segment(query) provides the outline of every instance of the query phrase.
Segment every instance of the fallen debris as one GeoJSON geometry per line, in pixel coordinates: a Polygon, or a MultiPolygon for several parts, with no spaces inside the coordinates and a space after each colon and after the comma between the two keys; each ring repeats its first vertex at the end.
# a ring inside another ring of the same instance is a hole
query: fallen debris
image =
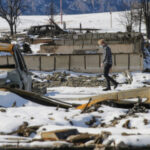
{"type": "Polygon", "coordinates": [[[28,137],[33,133],[37,133],[36,132],[39,128],[41,126],[37,126],[29,127],[27,122],[24,122],[23,125],[20,126],[16,132],[19,136],[28,137]]]}
{"type": "Polygon", "coordinates": [[[85,143],[91,140],[95,140],[94,139],[96,135],[92,135],[87,133],[82,133],[84,134],[80,134],[69,136],[67,139],[67,141],[73,143],[85,143]]]}
{"type": "Polygon", "coordinates": [[[144,125],[148,125],[149,123],[150,122],[146,119],[143,120],[144,124],[144,125]]]}
{"type": "Polygon", "coordinates": [[[131,84],[133,82],[133,78],[131,74],[127,69],[124,73],[123,71],[123,73],[126,78],[126,82],[129,84],[131,84]]]}
{"type": "Polygon", "coordinates": [[[78,129],[65,129],[63,130],[58,130],[49,132],[45,132],[41,133],[41,138],[44,140],[58,141],[65,140],[70,136],[73,135],[77,135],[80,133],[76,130],[78,129]]]}
{"type": "Polygon", "coordinates": [[[17,130],[9,133],[2,133],[1,131],[0,135],[12,135],[17,134],[19,136],[25,137],[29,137],[32,133],[36,133],[36,131],[41,127],[39,126],[30,126],[29,127],[28,122],[23,122],[23,124],[19,126],[17,130]]]}
{"type": "Polygon", "coordinates": [[[5,113],[6,111],[6,109],[1,108],[0,111],[1,112],[5,113]]]}
{"type": "Polygon", "coordinates": [[[127,120],[122,126],[122,127],[127,129],[131,129],[131,127],[130,120],[127,120]]]}
{"type": "Polygon", "coordinates": [[[98,76],[92,77],[82,76],[74,77],[69,74],[70,73],[62,72],[54,72],[52,75],[48,75],[44,77],[40,77],[40,76],[38,77],[37,75],[33,75],[33,87],[34,89],[38,89],[40,87],[48,87],[46,88],[55,87],[61,86],[74,87],[93,87],[104,86],[102,87],[106,86],[106,82],[105,81],[102,77],[97,75],[98,76]],[[45,81],[43,82],[41,82],[37,79],[41,78],[42,81],[45,81]]]}
{"type": "Polygon", "coordinates": [[[64,102],[59,100],[44,96],[39,95],[39,94],[23,90],[19,89],[4,87],[5,88],[1,88],[0,90],[5,91],[3,90],[8,91],[9,91],[18,95],[28,100],[42,105],[49,106],[58,107],[67,109],[73,107],[73,105],[69,103],[64,102]]]}
{"type": "Polygon", "coordinates": [[[148,113],[148,110],[143,106],[142,105],[142,99],[141,98],[137,98],[139,99],[137,103],[135,104],[134,104],[133,108],[129,109],[130,110],[126,113],[129,115],[132,115],[136,113],[148,113]]]}
{"type": "Polygon", "coordinates": [[[86,107],[90,107],[94,105],[103,101],[110,100],[118,102],[125,99],[137,98],[138,97],[143,98],[147,98],[147,101],[143,103],[145,104],[149,104],[150,102],[150,88],[148,87],[142,87],[144,88],[140,88],[128,90],[122,91],[112,93],[104,94],[100,94],[102,95],[92,97],[92,100],[88,105],[86,104],[81,105],[76,108],[79,109],[84,109],[86,107]]]}
{"type": "Polygon", "coordinates": [[[95,138],[95,144],[102,144],[111,134],[112,136],[111,132],[102,132],[99,136],[95,138]]]}

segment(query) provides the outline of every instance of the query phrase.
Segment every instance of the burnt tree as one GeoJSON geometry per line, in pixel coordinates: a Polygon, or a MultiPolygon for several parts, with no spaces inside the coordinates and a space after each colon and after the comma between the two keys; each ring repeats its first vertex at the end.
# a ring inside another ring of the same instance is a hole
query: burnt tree
{"type": "Polygon", "coordinates": [[[144,16],[146,27],[147,34],[147,38],[150,39],[150,0],[141,0],[141,3],[143,8],[144,16]]]}
{"type": "Polygon", "coordinates": [[[51,25],[53,21],[54,23],[54,15],[55,13],[54,2],[55,1],[51,0],[50,5],[50,10],[49,8],[50,12],[50,16],[49,21],[51,25]]]}
{"type": "Polygon", "coordinates": [[[134,0],[134,1],[131,6],[131,10],[133,13],[133,19],[132,17],[134,25],[136,28],[138,25],[139,29],[140,34],[141,32],[142,21],[143,22],[144,22],[143,9],[142,5],[141,4],[139,1],[140,0],[134,0]]]}
{"type": "Polygon", "coordinates": [[[24,1],[22,0],[0,0],[0,17],[1,17],[6,20],[9,25],[10,29],[11,35],[14,35],[15,31],[16,33],[17,23],[18,19],[22,12],[25,8],[24,1]]]}
{"type": "Polygon", "coordinates": [[[123,25],[125,27],[127,32],[132,32],[133,31],[134,23],[134,11],[132,7],[133,3],[132,2],[128,3],[127,2],[123,0],[123,1],[122,5],[126,8],[130,9],[120,13],[118,20],[122,26],[123,25]]]}

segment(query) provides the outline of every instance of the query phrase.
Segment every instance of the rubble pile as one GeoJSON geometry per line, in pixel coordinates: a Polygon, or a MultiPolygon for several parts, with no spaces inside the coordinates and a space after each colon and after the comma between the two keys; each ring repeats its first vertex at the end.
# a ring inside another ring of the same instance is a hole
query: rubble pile
{"type": "MultiPolygon", "coordinates": [[[[106,129],[116,127],[121,124],[122,124],[122,128],[129,129],[127,130],[136,129],[131,123],[131,117],[135,117],[138,118],[138,113],[148,113],[148,111],[141,112],[141,103],[140,99],[139,102],[134,105],[133,108],[129,109],[125,109],[124,113],[119,115],[116,117],[112,117],[113,119],[109,121],[105,121],[103,117],[103,116],[106,112],[107,111],[103,110],[104,103],[95,104],[90,107],[87,107],[83,110],[78,112],[77,114],[65,119],[67,120],[73,128],[57,130],[48,131],[46,128],[42,127],[42,124],[37,126],[31,126],[28,122],[24,122],[14,131],[10,133],[0,133],[0,135],[18,135],[21,139],[21,137],[24,138],[29,137],[33,134],[39,134],[41,138],[34,139],[34,138],[31,140],[27,143],[31,143],[35,141],[38,142],[43,142],[52,141],[57,143],[53,144],[53,148],[51,149],[76,149],[80,150],[84,149],[95,150],[104,150],[116,148],[117,149],[121,148],[125,148],[128,150],[133,149],[126,145],[125,143],[121,142],[117,145],[113,139],[112,140],[113,133],[109,131],[105,131],[106,129]],[[100,132],[96,134],[84,133],[79,132],[76,128],[76,127],[75,123],[78,117],[82,116],[83,115],[88,115],[90,119],[89,120],[83,119],[82,122],[84,124],[89,128],[96,128],[100,129],[101,131],[100,132]],[[130,110],[136,109],[135,108],[135,106],[137,111],[132,114],[129,114],[130,110]]],[[[144,117],[143,122],[145,126],[149,124],[149,120],[145,118],[144,117]]],[[[126,136],[126,137],[134,135],[124,132],[122,132],[121,136],[126,136]]],[[[110,103],[107,103],[108,106],[110,104],[110,110],[111,108],[112,107],[116,107],[117,110],[117,106],[110,103]]],[[[7,112],[7,109],[2,109],[0,110],[3,114],[7,112]]],[[[56,118],[51,118],[48,119],[50,119],[54,122],[56,118]]],[[[72,110],[68,108],[67,112],[69,113],[72,110]]],[[[56,111],[60,112],[59,108],[56,108],[56,111]]],[[[34,116],[30,119],[34,120],[34,116]]],[[[53,115],[53,113],[52,113],[48,115],[53,115]]],[[[18,117],[20,116],[15,116],[18,117]]]]}
{"type": "MultiPolygon", "coordinates": [[[[68,73],[64,72],[56,72],[51,75],[48,75],[44,77],[40,77],[35,75],[33,77],[33,88],[38,90],[38,88],[42,89],[46,87],[48,88],[49,87],[68,86],[69,87],[96,87],[100,86],[105,87],[106,85],[106,83],[104,77],[101,75],[99,75],[91,77],[81,75],[77,77],[72,76],[68,73]],[[37,80],[39,77],[41,80],[42,81],[37,80]]],[[[116,78],[116,75],[113,75],[113,78],[116,78]]]]}

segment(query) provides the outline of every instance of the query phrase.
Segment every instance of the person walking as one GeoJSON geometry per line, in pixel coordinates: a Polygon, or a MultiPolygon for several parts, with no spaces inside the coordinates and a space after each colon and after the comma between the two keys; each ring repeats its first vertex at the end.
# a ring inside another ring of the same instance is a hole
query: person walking
{"type": "Polygon", "coordinates": [[[105,91],[111,90],[110,82],[112,82],[113,86],[114,84],[114,89],[116,89],[118,85],[118,82],[117,82],[112,78],[109,76],[110,69],[112,68],[112,54],[111,49],[107,44],[104,39],[100,39],[102,40],[98,40],[98,44],[100,48],[103,48],[103,57],[101,65],[101,67],[104,67],[104,76],[106,80],[107,84],[107,87],[104,89],[102,90],[105,91]]]}

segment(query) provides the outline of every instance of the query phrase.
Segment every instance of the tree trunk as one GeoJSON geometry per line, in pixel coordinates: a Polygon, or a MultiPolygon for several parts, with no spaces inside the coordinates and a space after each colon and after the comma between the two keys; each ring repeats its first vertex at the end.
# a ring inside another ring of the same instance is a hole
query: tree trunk
{"type": "Polygon", "coordinates": [[[147,32],[147,38],[150,39],[150,16],[148,16],[147,21],[147,26],[146,24],[147,32]]]}
{"type": "Polygon", "coordinates": [[[142,8],[140,8],[140,10],[139,14],[140,12],[139,17],[139,33],[141,33],[142,20],[142,8]]]}
{"type": "Polygon", "coordinates": [[[17,27],[16,22],[14,26],[15,34],[17,33],[17,27]]]}
{"type": "Polygon", "coordinates": [[[13,24],[10,23],[9,25],[10,27],[11,36],[15,35],[14,34],[14,31],[13,24]]]}
{"type": "Polygon", "coordinates": [[[144,13],[146,28],[147,34],[147,38],[150,39],[150,11],[149,4],[150,4],[149,0],[143,0],[143,5],[144,13]]]}

